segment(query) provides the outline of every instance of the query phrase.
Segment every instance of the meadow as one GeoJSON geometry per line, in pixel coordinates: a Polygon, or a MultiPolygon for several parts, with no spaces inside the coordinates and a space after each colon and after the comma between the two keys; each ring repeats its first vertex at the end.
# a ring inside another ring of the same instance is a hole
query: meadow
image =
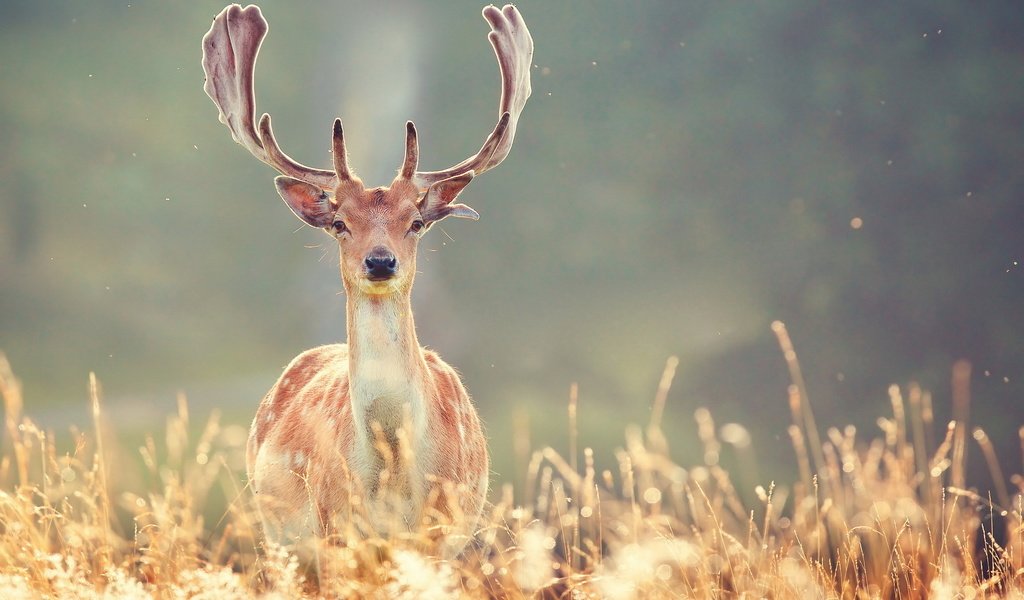
{"type": "Polygon", "coordinates": [[[628,426],[613,469],[599,469],[576,426],[581,401],[572,393],[565,410],[569,451],[564,457],[549,447],[531,448],[527,431],[518,436],[523,482],[492,481],[492,500],[475,540],[461,557],[447,561],[432,557],[443,536],[396,536],[392,539],[328,539],[317,544],[312,562],[302,562],[287,549],[263,544],[244,479],[244,428],[221,424],[216,413],[204,424],[192,425],[184,397],[162,433],[152,432],[139,447],[128,447],[106,423],[100,384],[91,374],[88,393],[94,422],[67,433],[40,430],[33,422],[10,364],[0,356],[0,387],[7,417],[0,473],[0,596],[7,598],[308,598],[331,597],[421,598],[1024,598],[1024,480],[1018,473],[1007,478],[984,430],[969,426],[970,365],[962,361],[953,366],[953,422],[935,423],[931,395],[915,385],[889,388],[892,413],[878,419],[878,432],[864,435],[852,427],[818,430],[796,355],[783,324],[773,324],[793,382],[778,408],[792,412],[789,430],[798,477],[795,481],[746,482],[743,464],[753,451],[748,431],[738,423],[717,426],[709,409],[697,409],[693,433],[703,444],[702,457],[675,456],[661,424],[678,360],[668,359],[646,424],[628,426]],[[967,451],[983,454],[991,472],[992,489],[968,489],[967,451]],[[216,520],[203,516],[210,501],[226,507],[216,520]]]}
{"type": "MultiPolygon", "coordinates": [[[[349,336],[335,243],[295,220],[274,192],[273,174],[230,139],[204,89],[201,40],[226,0],[93,2],[0,2],[1,56],[0,127],[6,150],[0,171],[0,348],[0,388],[5,406],[0,435],[0,598],[589,598],[1023,598],[1024,348],[1024,138],[1014,126],[1024,114],[1024,3],[855,3],[566,2],[516,1],[536,41],[530,99],[506,164],[471,185],[464,199],[482,219],[444,224],[421,241],[414,306],[420,338],[460,371],[487,427],[492,461],[490,506],[468,552],[453,561],[433,558],[445,535],[325,540],[311,564],[262,542],[245,471],[244,444],[256,402],[297,352],[349,336]]],[[[257,71],[258,110],[271,113],[283,147],[302,163],[329,167],[333,119],[342,117],[354,167],[368,183],[389,182],[403,150],[402,124],[411,118],[421,129],[424,168],[441,168],[473,152],[495,124],[496,72],[480,2],[258,1],[271,25],[257,71]]]]}

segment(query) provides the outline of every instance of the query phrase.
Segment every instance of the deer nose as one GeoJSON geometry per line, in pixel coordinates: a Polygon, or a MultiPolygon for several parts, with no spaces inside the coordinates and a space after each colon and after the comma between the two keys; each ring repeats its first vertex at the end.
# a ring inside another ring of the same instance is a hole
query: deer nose
{"type": "Polygon", "coordinates": [[[398,263],[396,258],[390,251],[383,247],[378,247],[373,249],[369,255],[363,260],[368,278],[376,281],[389,279],[394,276],[397,270],[398,263]]]}

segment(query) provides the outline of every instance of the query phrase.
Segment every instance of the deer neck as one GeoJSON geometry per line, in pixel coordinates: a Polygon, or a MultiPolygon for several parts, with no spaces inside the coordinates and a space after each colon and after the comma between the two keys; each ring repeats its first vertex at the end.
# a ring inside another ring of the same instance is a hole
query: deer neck
{"type": "Polygon", "coordinates": [[[398,429],[403,427],[409,443],[415,444],[426,429],[425,384],[426,363],[416,335],[409,292],[385,296],[373,296],[349,290],[347,305],[348,362],[350,395],[358,439],[368,449],[374,448],[380,435],[397,451],[398,429]],[[375,426],[380,426],[380,433],[374,432],[375,426]]]}

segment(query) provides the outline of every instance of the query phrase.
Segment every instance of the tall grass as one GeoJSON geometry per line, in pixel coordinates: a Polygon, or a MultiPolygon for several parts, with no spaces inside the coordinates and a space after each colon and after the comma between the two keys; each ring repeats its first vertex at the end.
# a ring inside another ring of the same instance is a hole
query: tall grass
{"type": "Polygon", "coordinates": [[[782,324],[774,326],[793,379],[788,398],[793,421],[789,431],[800,476],[791,486],[767,482],[742,495],[718,459],[723,453],[750,454],[750,435],[739,425],[716,426],[708,410],[697,410],[695,433],[705,448],[699,464],[686,468],[674,460],[661,421],[677,362],[670,358],[660,383],[648,425],[628,427],[613,470],[597,470],[592,450],[578,447],[575,389],[569,401],[569,457],[544,449],[518,448],[527,461],[518,504],[510,484],[501,485],[472,547],[456,560],[433,559],[421,539],[330,540],[319,545],[315,565],[304,565],[285,549],[262,544],[242,468],[244,436],[238,427],[221,427],[215,414],[196,439],[191,439],[187,406],[182,398],[159,444],[152,435],[136,450],[144,472],[133,475],[113,433],[105,425],[98,382],[89,379],[93,418],[89,431],[72,431],[72,449],[60,453],[52,436],[25,417],[19,383],[0,355],[0,388],[6,411],[6,435],[0,469],[0,598],[292,598],[296,597],[485,598],[658,598],[662,597],[837,598],[1024,598],[1023,478],[1015,476],[1011,493],[984,431],[967,429],[969,365],[954,367],[954,421],[944,428],[933,423],[930,395],[915,386],[890,389],[892,415],[879,419],[881,436],[861,441],[853,428],[817,430],[796,357],[782,324]],[[996,481],[992,493],[966,489],[966,456],[969,444],[983,453],[996,481]],[[228,498],[228,507],[218,522],[204,522],[203,507],[217,495],[228,498]]]}

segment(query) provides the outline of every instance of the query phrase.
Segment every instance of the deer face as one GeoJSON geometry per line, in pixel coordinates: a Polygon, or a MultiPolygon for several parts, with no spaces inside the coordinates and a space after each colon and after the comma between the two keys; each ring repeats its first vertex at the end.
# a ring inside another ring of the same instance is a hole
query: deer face
{"type": "Polygon", "coordinates": [[[426,229],[426,224],[417,206],[418,192],[410,186],[397,182],[389,188],[375,188],[352,194],[340,188],[336,194],[337,208],[332,221],[325,229],[337,239],[341,250],[341,270],[346,289],[359,291],[371,295],[385,295],[404,291],[411,287],[415,271],[416,252],[419,240],[426,229]]]}
{"type": "Polygon", "coordinates": [[[473,170],[431,183],[421,198],[419,185],[415,182],[418,153],[417,133],[412,121],[407,123],[406,156],[398,175],[389,187],[366,189],[360,179],[353,175],[348,166],[341,120],[336,120],[334,127],[333,157],[337,181],[333,196],[313,183],[288,176],[278,176],[275,181],[279,194],[297,216],[311,226],[324,229],[338,240],[341,250],[341,270],[346,289],[372,295],[386,295],[409,292],[414,277],[416,250],[420,236],[435,222],[449,216],[478,219],[479,215],[471,208],[453,201],[474,176],[473,170]]]}
{"type": "Polygon", "coordinates": [[[278,177],[275,182],[282,198],[299,218],[311,226],[322,228],[338,240],[341,252],[341,274],[347,290],[373,295],[387,295],[407,292],[411,287],[415,272],[416,252],[419,240],[432,224],[448,216],[478,218],[477,213],[468,207],[452,202],[473,177],[471,173],[441,181],[430,186],[421,199],[417,186],[401,175],[388,187],[365,189],[359,179],[351,178],[342,181],[331,196],[316,186],[286,176],[278,177]]]}

